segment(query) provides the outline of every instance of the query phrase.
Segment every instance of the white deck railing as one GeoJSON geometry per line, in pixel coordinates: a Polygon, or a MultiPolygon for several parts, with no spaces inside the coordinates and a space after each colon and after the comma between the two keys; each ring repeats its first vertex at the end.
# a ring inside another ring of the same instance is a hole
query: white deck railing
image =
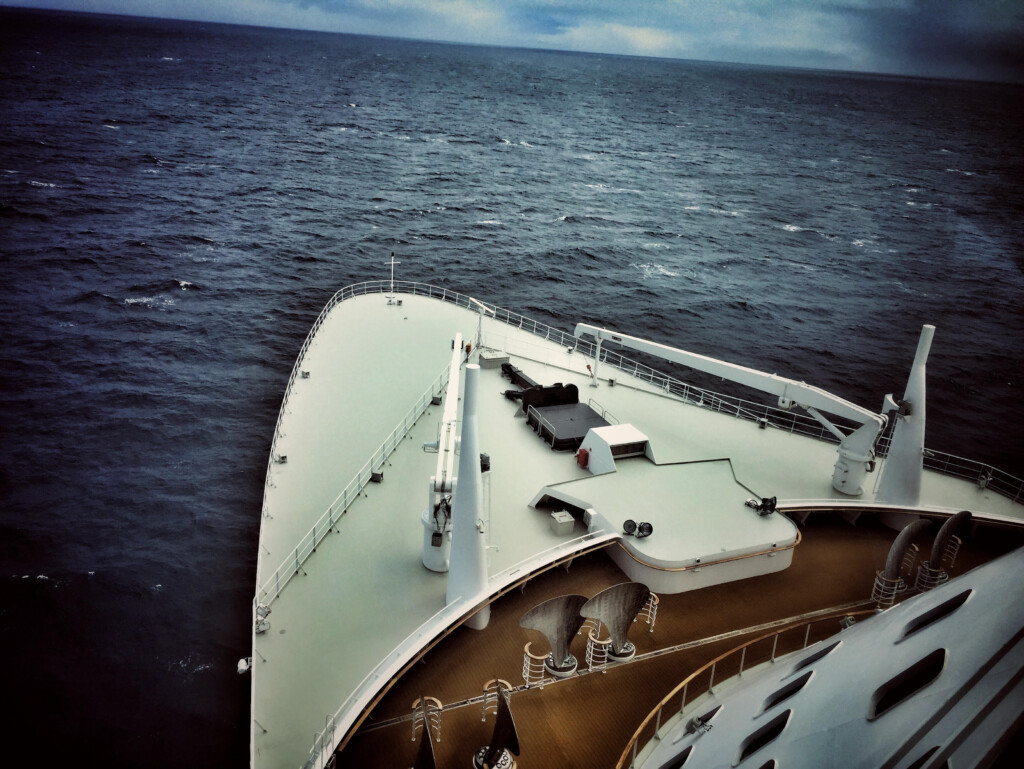
{"type": "Polygon", "coordinates": [[[924,454],[924,467],[942,474],[973,481],[980,487],[991,489],[1015,502],[1024,502],[1024,480],[1023,480],[988,464],[925,448],[924,454]]]}
{"type": "MultiPolygon", "coordinates": [[[[600,362],[653,385],[693,405],[771,427],[833,443],[838,442],[834,435],[810,416],[715,392],[691,385],[602,346],[600,362]]],[[[468,296],[452,290],[419,282],[382,280],[364,282],[342,288],[333,295],[319,315],[303,342],[288,381],[275,428],[267,469],[267,483],[271,483],[273,464],[286,406],[306,353],[331,310],[344,300],[363,295],[395,293],[430,297],[478,312],[480,303],[468,296]]],[[[1017,502],[1024,502],[1024,480],[984,463],[941,452],[926,449],[924,459],[925,468],[947,475],[974,481],[980,486],[989,488],[1017,502]]],[[[263,583],[253,605],[261,603],[260,595],[276,595],[334,523],[337,499],[277,570],[263,583]],[[282,570],[289,570],[286,579],[282,570]]],[[[595,344],[503,308],[484,305],[493,310],[494,319],[590,357],[597,351],[595,344]]],[[[345,495],[364,473],[369,480],[369,467],[376,457],[376,453],[339,496],[343,503],[342,513],[354,495],[345,495]]],[[[876,445],[876,454],[882,458],[888,454],[889,438],[884,435],[876,445]]],[[[262,511],[267,514],[266,492],[262,511]]],[[[395,436],[393,432],[378,452],[395,436]]],[[[476,338],[475,345],[479,348],[481,340],[476,338]]]]}
{"type": "Polygon", "coordinates": [[[391,455],[432,402],[434,395],[439,394],[446,384],[450,373],[449,365],[445,367],[441,373],[420,397],[390,434],[371,456],[350,482],[333,501],[277,569],[263,583],[258,589],[254,600],[256,605],[269,605],[280,593],[289,580],[301,570],[302,566],[323,539],[327,535],[370,480],[375,468],[383,467],[387,458],[391,455]]]}

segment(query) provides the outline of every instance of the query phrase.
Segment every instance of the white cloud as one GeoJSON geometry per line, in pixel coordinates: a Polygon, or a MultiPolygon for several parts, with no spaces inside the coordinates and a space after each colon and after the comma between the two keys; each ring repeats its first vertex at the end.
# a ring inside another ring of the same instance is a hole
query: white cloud
{"type": "Polygon", "coordinates": [[[590,23],[571,27],[557,35],[542,35],[537,39],[545,47],[576,51],[653,56],[663,56],[684,57],[688,48],[679,33],[647,26],[631,26],[615,23],[590,23]]]}
{"type": "Polygon", "coordinates": [[[0,0],[8,4],[377,35],[471,43],[770,64],[952,75],[959,71],[998,78],[1004,72],[1017,81],[1024,77],[1024,7],[1010,0],[801,0],[430,0],[0,0]]]}

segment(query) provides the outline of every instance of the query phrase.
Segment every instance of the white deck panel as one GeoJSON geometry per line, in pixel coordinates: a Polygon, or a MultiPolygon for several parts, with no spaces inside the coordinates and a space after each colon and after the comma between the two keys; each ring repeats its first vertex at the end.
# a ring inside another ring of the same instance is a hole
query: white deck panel
{"type": "Polygon", "coordinates": [[[786,517],[779,515],[761,516],[744,503],[752,494],[735,481],[728,459],[658,466],[640,457],[617,461],[615,472],[559,485],[557,489],[585,501],[620,531],[626,519],[653,524],[653,534],[644,538],[626,538],[625,544],[646,563],[663,568],[673,568],[755,553],[792,545],[797,539],[797,527],[786,517]]]}
{"type": "MultiPolygon", "coordinates": [[[[270,630],[253,638],[253,766],[298,768],[305,763],[315,734],[387,655],[444,607],[445,575],[427,571],[419,559],[424,534],[419,520],[438,455],[422,451],[422,444],[436,439],[441,408],[432,406],[389,460],[382,484],[371,483],[271,605],[270,630]]],[[[274,571],[447,364],[456,330],[470,340],[477,330],[478,314],[438,300],[402,294],[403,306],[388,306],[382,294],[349,298],[331,311],[302,364],[310,379],[297,379],[285,413],[276,452],[289,456],[286,465],[272,465],[261,537],[260,581],[274,571]]],[[[653,522],[656,532],[643,544],[655,559],[683,532],[673,502],[686,495],[696,506],[735,505],[737,520],[702,520],[706,548],[728,553],[745,546],[731,541],[729,531],[737,526],[768,527],[783,524],[780,517],[761,518],[741,504],[747,496],[776,496],[780,499],[849,499],[830,488],[835,446],[685,404],[647,384],[604,366],[599,373],[615,375],[617,385],[590,388],[584,356],[494,320],[484,321],[484,345],[510,352],[511,363],[542,384],[577,383],[583,403],[592,398],[621,423],[630,423],[649,437],[659,468],[643,459],[620,460],[629,490],[600,490],[605,506],[623,516],[653,522]],[[685,464],[666,469],[665,464],[727,459],[706,464],[715,481],[704,491],[685,464]],[[646,513],[624,514],[632,499],[643,496],[646,513]]],[[[497,368],[480,370],[479,449],[490,456],[492,470],[484,475],[485,515],[489,532],[488,569],[492,578],[519,566],[524,574],[545,561],[544,551],[585,534],[581,523],[570,536],[552,533],[549,512],[528,505],[542,487],[573,481],[602,481],[578,467],[571,452],[554,452],[515,414],[519,405],[502,397],[510,385],[497,368]]],[[[1020,508],[992,493],[928,473],[924,492],[973,510],[965,498],[976,493],[1022,518],[1020,508]]],[[[429,634],[407,645],[413,649],[429,640],[429,634]]]]}
{"type": "Polygon", "coordinates": [[[271,516],[263,520],[261,531],[260,583],[275,570],[451,360],[451,341],[459,331],[468,339],[476,331],[476,318],[454,305],[417,296],[403,296],[403,306],[389,305],[382,294],[351,297],[331,310],[300,366],[311,374],[308,379],[296,378],[289,398],[275,453],[287,456],[287,464],[273,464],[264,502],[271,516]],[[401,348],[393,340],[402,340],[401,348]]]}
{"type": "Polygon", "coordinates": [[[420,445],[436,436],[438,408],[431,418],[422,419],[406,441],[409,447],[394,453],[382,484],[369,484],[338,525],[338,533],[328,535],[303,566],[304,573],[293,579],[272,606],[271,630],[257,637],[254,659],[254,717],[268,733],[257,731],[255,767],[300,767],[305,761],[314,735],[374,667],[411,632],[444,606],[445,577],[423,568],[419,555],[422,533],[418,515],[426,499],[427,480],[434,471],[435,455],[422,452],[420,445]],[[423,484],[414,488],[391,479],[402,474],[424,478],[423,484]]]}
{"type": "Polygon", "coordinates": [[[864,619],[837,635],[724,680],[716,678],[714,691],[690,703],[681,713],[667,713],[658,737],[642,749],[635,766],[651,769],[672,765],[685,748],[693,747],[687,767],[719,767],[728,764],[721,758],[737,755],[746,737],[787,710],[786,736],[742,763],[761,767],[769,756],[780,766],[805,766],[810,756],[815,767],[878,766],[989,766],[983,759],[1019,717],[1024,700],[1024,684],[1019,673],[1024,662],[1024,643],[1020,636],[1024,550],[1017,550],[881,613],[864,619]],[[941,668],[925,686],[909,684],[907,696],[877,717],[871,715],[880,692],[892,680],[913,678],[905,671],[937,649],[943,652],[941,668]],[[707,713],[720,706],[710,722],[712,730],[695,735],[686,727],[694,714],[707,713]],[[800,680],[797,671],[814,674],[782,700],[776,699],[786,685],[800,680]],[[938,746],[944,754],[931,762],[911,763],[938,746]],[[963,628],[985,628],[961,644],[963,628]],[[831,646],[833,651],[802,668],[800,664],[831,646]],[[966,593],[971,597],[958,603],[955,598],[966,593]],[[921,621],[937,611],[937,620],[921,621]]]}

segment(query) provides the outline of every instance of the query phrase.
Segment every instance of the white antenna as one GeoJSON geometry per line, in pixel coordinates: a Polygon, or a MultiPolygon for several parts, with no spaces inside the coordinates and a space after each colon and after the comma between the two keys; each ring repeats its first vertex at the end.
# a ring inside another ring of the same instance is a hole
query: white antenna
{"type": "Polygon", "coordinates": [[[489,313],[490,315],[495,316],[495,311],[483,303],[472,297],[468,297],[470,303],[474,304],[479,309],[477,332],[474,344],[479,352],[482,342],[482,322],[484,315],[489,313]]]}
{"type": "Polygon", "coordinates": [[[402,262],[396,262],[394,252],[392,252],[389,264],[391,265],[391,273],[390,288],[388,296],[387,295],[389,305],[393,303],[394,297],[394,268],[395,264],[399,264],[402,262]]]}

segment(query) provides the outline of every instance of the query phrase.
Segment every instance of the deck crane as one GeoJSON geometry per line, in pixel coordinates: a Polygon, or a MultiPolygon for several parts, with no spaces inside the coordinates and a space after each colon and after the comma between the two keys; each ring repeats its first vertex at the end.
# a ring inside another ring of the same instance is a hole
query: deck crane
{"type": "Polygon", "coordinates": [[[871,411],[817,387],[776,375],[587,324],[580,323],[575,326],[574,336],[579,338],[585,335],[593,337],[597,344],[592,381],[596,385],[602,342],[606,341],[691,368],[777,396],[779,407],[788,410],[798,405],[840,440],[832,482],[833,488],[846,495],[855,496],[862,494],[864,478],[875,466],[875,442],[887,423],[886,416],[871,411]],[[861,426],[846,434],[821,412],[825,412],[857,423],[861,426]]]}

